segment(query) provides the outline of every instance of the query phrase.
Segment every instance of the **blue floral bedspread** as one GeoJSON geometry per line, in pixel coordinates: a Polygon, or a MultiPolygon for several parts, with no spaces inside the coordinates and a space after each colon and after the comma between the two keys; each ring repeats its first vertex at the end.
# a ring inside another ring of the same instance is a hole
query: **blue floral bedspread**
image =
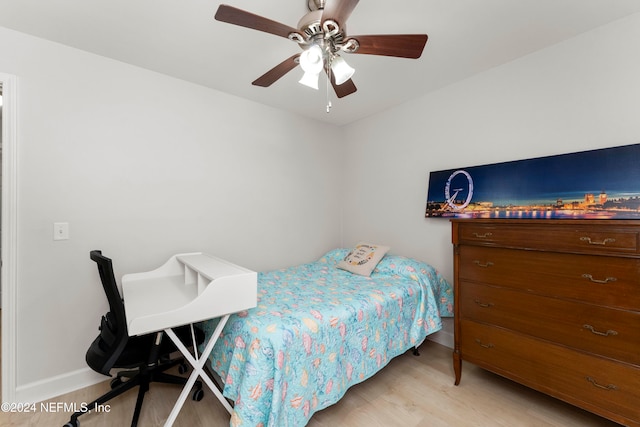
{"type": "MultiPolygon", "coordinates": [[[[405,257],[388,255],[383,258],[369,278],[336,268],[336,264],[348,254],[347,249],[335,249],[316,262],[259,274],[257,307],[231,316],[211,355],[211,366],[225,382],[223,395],[235,402],[230,426],[282,426],[299,427],[307,424],[313,413],[337,402],[350,387],[372,376],[396,356],[421,343],[426,336],[441,329],[441,316],[453,316],[453,293],[451,285],[431,266],[405,257]]],[[[208,335],[212,333],[217,321],[209,321],[203,325],[208,335]]]]}

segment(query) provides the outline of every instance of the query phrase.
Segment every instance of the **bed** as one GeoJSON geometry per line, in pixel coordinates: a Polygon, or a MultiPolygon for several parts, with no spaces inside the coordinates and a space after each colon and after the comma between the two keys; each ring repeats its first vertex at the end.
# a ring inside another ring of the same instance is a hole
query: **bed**
{"type": "MultiPolygon", "coordinates": [[[[382,258],[369,277],[352,273],[336,267],[350,252],[346,249],[334,249],[317,261],[289,268],[258,274],[258,302],[256,308],[231,315],[210,357],[210,366],[224,382],[223,395],[235,403],[230,426],[305,426],[314,413],[337,402],[351,386],[366,380],[388,364],[391,359],[422,343],[426,336],[441,329],[441,317],[453,316],[453,293],[451,285],[431,266],[409,258],[388,254],[382,258]]],[[[217,322],[213,320],[203,324],[206,334],[211,334],[217,322]]]]}

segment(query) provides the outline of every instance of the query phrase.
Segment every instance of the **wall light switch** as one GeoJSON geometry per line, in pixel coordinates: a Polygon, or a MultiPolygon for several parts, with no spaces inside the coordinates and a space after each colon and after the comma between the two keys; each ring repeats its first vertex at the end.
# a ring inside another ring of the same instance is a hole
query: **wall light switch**
{"type": "Polygon", "coordinates": [[[69,238],[69,224],[65,222],[63,223],[54,223],[53,226],[53,240],[68,240],[69,238]]]}

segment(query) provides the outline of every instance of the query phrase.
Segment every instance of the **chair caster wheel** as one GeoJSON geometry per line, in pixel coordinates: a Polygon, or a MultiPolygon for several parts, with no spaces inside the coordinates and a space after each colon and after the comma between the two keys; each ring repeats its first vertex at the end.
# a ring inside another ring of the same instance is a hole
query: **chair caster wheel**
{"type": "Polygon", "coordinates": [[[188,367],[185,363],[181,363],[178,367],[178,371],[180,375],[187,373],[188,371],[188,367]]]}
{"type": "Polygon", "coordinates": [[[203,399],[204,395],[204,391],[201,389],[197,389],[193,392],[192,399],[195,401],[200,401],[203,399]]]}
{"type": "Polygon", "coordinates": [[[74,421],[70,421],[63,426],[64,427],[79,427],[80,425],[79,419],[74,421]]]}
{"type": "Polygon", "coordinates": [[[202,400],[204,396],[204,392],[202,389],[203,386],[202,381],[198,380],[194,383],[194,390],[193,388],[192,398],[194,401],[198,401],[202,400]]]}
{"type": "Polygon", "coordinates": [[[117,378],[112,379],[110,383],[110,387],[112,390],[121,385],[123,382],[120,377],[115,377],[117,378]]]}

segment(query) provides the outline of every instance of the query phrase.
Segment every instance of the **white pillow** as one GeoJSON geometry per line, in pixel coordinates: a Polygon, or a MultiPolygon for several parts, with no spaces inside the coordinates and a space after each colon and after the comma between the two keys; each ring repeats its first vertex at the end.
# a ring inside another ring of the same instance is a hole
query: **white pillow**
{"type": "Polygon", "coordinates": [[[343,260],[338,263],[337,267],[344,270],[357,274],[365,276],[370,276],[375,267],[388,251],[389,251],[390,247],[361,242],[353,249],[349,253],[343,260]]]}

